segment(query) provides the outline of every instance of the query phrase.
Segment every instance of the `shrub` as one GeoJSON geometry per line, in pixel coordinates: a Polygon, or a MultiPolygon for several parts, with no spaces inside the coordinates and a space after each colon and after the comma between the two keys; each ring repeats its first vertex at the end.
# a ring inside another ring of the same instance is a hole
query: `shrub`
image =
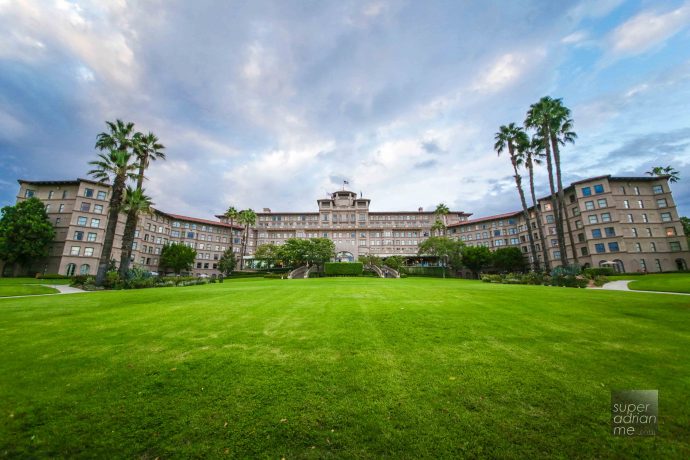
{"type": "Polygon", "coordinates": [[[324,271],[327,276],[360,276],[363,271],[363,264],[360,262],[327,262],[324,266],[324,271]]]}
{"type": "Polygon", "coordinates": [[[70,285],[73,286],[82,286],[87,283],[87,282],[90,277],[89,275],[78,275],[73,277],[71,282],[70,285]]]}
{"type": "Polygon", "coordinates": [[[609,281],[607,277],[605,276],[596,276],[593,280],[595,286],[600,287],[602,286],[609,281]]]}
{"type": "Polygon", "coordinates": [[[610,267],[594,267],[592,268],[587,268],[583,270],[583,274],[588,277],[592,279],[597,276],[611,276],[616,274],[615,270],[610,267]]]}
{"type": "MultiPolygon", "coordinates": [[[[410,276],[433,277],[443,277],[443,273],[444,271],[442,267],[401,267],[400,272],[401,274],[404,273],[410,276]]],[[[451,270],[446,269],[446,276],[452,276],[451,270]]]]}
{"type": "Polygon", "coordinates": [[[37,273],[35,277],[37,279],[44,279],[48,280],[59,279],[69,279],[70,277],[65,275],[55,274],[43,274],[37,273]]]}
{"type": "Polygon", "coordinates": [[[268,273],[264,275],[265,280],[266,279],[282,279],[287,276],[286,275],[278,273],[268,273]]]}

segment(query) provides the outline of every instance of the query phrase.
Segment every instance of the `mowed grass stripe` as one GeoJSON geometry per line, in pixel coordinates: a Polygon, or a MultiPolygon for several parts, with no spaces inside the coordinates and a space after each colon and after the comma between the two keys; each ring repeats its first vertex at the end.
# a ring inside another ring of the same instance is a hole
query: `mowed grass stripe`
{"type": "Polygon", "coordinates": [[[0,307],[0,413],[8,416],[0,426],[0,451],[13,455],[79,457],[204,457],[230,454],[239,457],[415,457],[488,456],[504,458],[547,455],[559,457],[662,456],[681,458],[689,455],[688,360],[690,300],[660,295],[485,284],[465,280],[399,279],[240,280],[205,286],[21,299],[0,307]],[[629,440],[609,436],[610,388],[660,389],[661,433],[655,440],[629,440]]]}

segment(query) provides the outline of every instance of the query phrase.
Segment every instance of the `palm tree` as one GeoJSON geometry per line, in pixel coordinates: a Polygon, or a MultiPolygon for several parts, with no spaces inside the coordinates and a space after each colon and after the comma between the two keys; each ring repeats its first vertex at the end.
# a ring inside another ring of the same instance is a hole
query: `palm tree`
{"type": "Polygon", "coordinates": [[[448,206],[441,202],[436,208],[434,212],[436,217],[436,221],[432,227],[432,231],[436,230],[439,235],[443,234],[447,226],[446,217],[450,212],[448,206]]]}
{"type": "Polygon", "coordinates": [[[119,271],[120,277],[124,278],[128,272],[131,255],[136,225],[138,216],[143,213],[151,213],[152,199],[145,194],[143,189],[134,189],[128,186],[125,191],[125,194],[121,210],[127,212],[128,218],[125,227],[123,235],[121,257],[119,271]],[[134,215],[134,220],[130,221],[129,216],[134,215]]]}
{"type": "Polygon", "coordinates": [[[670,176],[668,180],[672,183],[677,182],[680,178],[679,172],[670,166],[663,167],[661,166],[654,167],[645,173],[650,176],[662,176],[666,175],[670,176]]]}
{"type": "Polygon", "coordinates": [[[538,232],[545,271],[550,271],[550,266],[545,238],[542,225],[543,221],[541,210],[538,204],[536,197],[534,179],[534,166],[542,164],[544,155],[541,149],[542,141],[536,137],[533,137],[529,144],[524,146],[524,164],[527,169],[529,174],[530,192],[532,201],[532,205],[535,211],[538,232]]]}
{"type": "Polygon", "coordinates": [[[556,227],[557,239],[563,265],[567,265],[568,260],[567,256],[563,223],[562,204],[555,181],[554,168],[554,163],[557,163],[557,173],[560,178],[560,155],[557,162],[553,153],[552,134],[554,126],[554,118],[559,118],[560,116],[557,106],[552,98],[547,96],[542,98],[536,103],[532,104],[528,110],[525,122],[526,127],[535,129],[538,136],[542,143],[541,147],[545,152],[548,176],[551,195],[551,204],[553,208],[556,227]]]}
{"type": "MultiPolygon", "coordinates": [[[[160,159],[164,160],[166,157],[162,151],[166,147],[159,143],[159,139],[153,133],[149,132],[146,136],[138,131],[133,137],[132,142],[132,149],[137,158],[139,169],[136,190],[143,192],[144,173],[152,160],[160,159]]],[[[132,250],[132,244],[138,220],[138,208],[134,206],[128,209],[126,222],[123,237],[123,241],[120,266],[119,271],[122,277],[126,274],[129,268],[132,250]],[[125,240],[129,241],[129,244],[124,244],[125,240]]]]}
{"type": "Polygon", "coordinates": [[[244,267],[245,261],[244,259],[248,242],[249,236],[249,232],[250,226],[255,225],[257,216],[255,212],[251,209],[239,211],[238,222],[244,225],[244,235],[242,241],[241,259],[240,266],[242,270],[244,267]]]}
{"type": "Polygon", "coordinates": [[[510,124],[501,126],[495,136],[495,140],[494,149],[499,156],[507,149],[514,172],[514,178],[519,194],[523,210],[523,215],[527,226],[528,234],[528,239],[532,256],[532,265],[534,270],[538,270],[539,264],[532,231],[531,219],[529,214],[524,192],[522,185],[522,179],[518,169],[523,159],[523,150],[529,143],[528,137],[523,128],[518,126],[511,122],[510,124]]]}
{"type": "Polygon", "coordinates": [[[228,221],[231,227],[230,230],[230,238],[229,245],[230,251],[235,257],[233,248],[234,244],[234,236],[233,231],[234,233],[233,224],[237,221],[239,217],[239,213],[234,206],[230,206],[225,213],[224,216],[228,221]]]}
{"type": "Polygon", "coordinates": [[[108,218],[102,252],[100,257],[96,279],[96,284],[101,286],[104,281],[110,259],[124,191],[127,179],[136,179],[134,172],[138,169],[138,164],[130,162],[133,154],[129,151],[131,141],[130,136],[133,124],[125,125],[118,119],[116,123],[107,122],[112,132],[99,134],[97,139],[96,148],[110,152],[98,154],[99,160],[88,162],[95,168],[87,173],[103,183],[109,183],[112,179],[112,192],[109,207],[108,218]]]}

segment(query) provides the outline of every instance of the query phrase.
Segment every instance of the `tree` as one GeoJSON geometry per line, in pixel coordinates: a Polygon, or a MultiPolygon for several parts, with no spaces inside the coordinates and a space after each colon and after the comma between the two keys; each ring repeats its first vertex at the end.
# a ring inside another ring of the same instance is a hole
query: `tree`
{"type": "Polygon", "coordinates": [[[514,178],[521,202],[524,218],[527,226],[528,240],[533,258],[533,266],[535,270],[539,269],[538,259],[532,229],[531,220],[522,184],[522,179],[518,169],[520,165],[524,163],[525,159],[526,151],[529,147],[529,138],[522,127],[516,126],[514,122],[509,124],[501,126],[495,136],[495,141],[494,148],[499,156],[504,152],[507,148],[514,174],[514,178]]]}
{"type": "Polygon", "coordinates": [[[175,274],[179,275],[181,271],[189,271],[192,267],[198,253],[193,249],[181,243],[172,243],[164,246],[161,252],[159,265],[162,271],[173,270],[175,274]]]}
{"type": "MultiPolygon", "coordinates": [[[[4,206],[0,212],[0,260],[13,265],[13,275],[17,277],[19,265],[25,266],[34,260],[48,256],[50,247],[55,235],[55,231],[49,220],[43,203],[38,198],[30,198],[13,206],[4,206]]],[[[0,277],[4,270],[4,264],[0,270],[0,277]]]]}
{"type": "Polygon", "coordinates": [[[283,260],[284,254],[281,247],[273,243],[268,243],[258,246],[254,255],[255,260],[261,261],[270,266],[278,265],[278,262],[283,260]]]}
{"type": "Polygon", "coordinates": [[[463,243],[444,236],[433,236],[421,242],[418,246],[418,255],[422,256],[426,255],[438,258],[443,268],[443,275],[445,279],[445,273],[446,265],[449,265],[456,270],[461,268],[462,252],[464,245],[463,243]]]}
{"type": "Polygon", "coordinates": [[[255,225],[257,216],[255,212],[251,209],[239,211],[238,222],[244,226],[244,235],[242,239],[242,244],[240,264],[240,269],[243,269],[245,265],[245,260],[244,260],[249,237],[249,230],[251,226],[255,225]]]}
{"type": "Polygon", "coordinates": [[[218,265],[218,269],[226,276],[230,276],[236,265],[236,261],[235,257],[234,252],[232,248],[228,248],[222,255],[218,265]]]}
{"type": "Polygon", "coordinates": [[[224,216],[228,221],[231,227],[230,230],[229,246],[230,250],[234,253],[234,227],[233,229],[234,223],[239,219],[239,213],[235,207],[230,206],[224,214],[224,216]]]}
{"type": "Polygon", "coordinates": [[[386,258],[384,262],[386,266],[390,267],[394,270],[399,271],[402,267],[404,264],[404,259],[403,257],[398,255],[393,255],[395,256],[390,256],[386,258]]]}
{"type": "Polygon", "coordinates": [[[462,264],[470,270],[475,278],[478,278],[479,272],[485,267],[491,263],[492,257],[491,251],[487,248],[483,246],[465,246],[462,251],[462,264]]]}
{"type": "Polygon", "coordinates": [[[568,264],[568,258],[566,250],[564,224],[563,226],[564,215],[568,226],[573,258],[577,263],[577,257],[569,221],[564,211],[565,202],[561,175],[560,146],[569,143],[573,143],[577,136],[572,130],[573,122],[570,116],[570,110],[563,105],[561,99],[554,99],[546,95],[536,103],[531,105],[525,121],[525,127],[534,128],[545,152],[553,210],[559,249],[564,266],[568,264]],[[554,165],[556,169],[554,176],[554,165]]]}
{"type": "Polygon", "coordinates": [[[688,244],[690,247],[690,218],[686,217],[680,217],[680,219],[686,238],[688,240],[688,244]]]}
{"type": "MultiPolygon", "coordinates": [[[[276,253],[273,257],[279,257],[290,267],[297,267],[306,264],[310,262],[310,256],[313,251],[313,243],[309,240],[294,238],[290,238],[285,241],[283,245],[274,249],[276,253]]],[[[273,250],[273,248],[269,247],[263,250],[269,252],[273,250]]]]}
{"type": "Polygon", "coordinates": [[[88,162],[95,168],[88,173],[102,183],[109,183],[112,179],[112,192],[109,207],[108,219],[102,252],[100,257],[96,279],[96,285],[102,285],[107,271],[108,263],[111,258],[116,228],[124,191],[127,179],[137,179],[135,172],[140,165],[131,162],[133,156],[132,149],[132,139],[133,123],[125,123],[119,120],[115,122],[106,122],[110,132],[102,132],[97,136],[96,149],[108,152],[98,154],[99,160],[88,162]]]}
{"type": "MultiPolygon", "coordinates": [[[[132,149],[136,157],[139,167],[137,178],[136,189],[140,194],[139,196],[143,195],[143,183],[145,178],[144,174],[152,160],[165,159],[165,155],[162,151],[165,147],[159,143],[159,139],[151,132],[146,135],[139,132],[134,134],[132,141],[132,149]]],[[[146,210],[134,205],[122,210],[127,213],[127,218],[123,234],[123,241],[120,262],[120,276],[124,277],[129,268],[132,250],[132,244],[138,220],[138,216],[140,212],[146,210]]]]}
{"type": "MultiPolygon", "coordinates": [[[[529,175],[530,191],[532,203],[532,207],[534,208],[537,222],[537,227],[543,259],[544,269],[550,272],[550,264],[548,256],[546,241],[543,229],[543,220],[540,207],[536,198],[534,178],[534,166],[541,165],[544,154],[540,147],[542,144],[539,140],[533,137],[528,148],[525,149],[525,166],[528,170],[529,175]]],[[[536,252],[533,257],[538,258],[536,252]]]]}
{"type": "Polygon", "coordinates": [[[663,167],[661,166],[654,167],[645,173],[650,176],[669,176],[668,180],[672,183],[676,183],[680,179],[679,172],[670,166],[663,167]]]}
{"type": "Polygon", "coordinates": [[[521,272],[525,271],[526,265],[524,255],[520,249],[516,247],[497,248],[492,254],[492,263],[495,269],[501,272],[521,272]]]}
{"type": "Polygon", "coordinates": [[[122,249],[119,270],[120,277],[124,278],[129,270],[129,266],[134,238],[136,225],[136,220],[140,214],[150,214],[153,204],[151,198],[145,194],[145,191],[141,189],[134,189],[128,186],[125,191],[125,195],[122,205],[122,211],[127,213],[128,217],[123,235],[122,244],[122,249]],[[134,220],[130,222],[130,216],[134,216],[134,220]]]}
{"type": "Polygon", "coordinates": [[[447,226],[446,217],[450,212],[449,208],[443,203],[440,203],[436,208],[434,212],[436,219],[434,223],[431,228],[432,232],[436,230],[437,236],[444,235],[447,226]]]}
{"type": "Polygon", "coordinates": [[[308,241],[310,242],[308,247],[309,251],[308,256],[308,261],[319,266],[323,266],[323,264],[331,260],[335,257],[335,246],[334,242],[327,238],[312,238],[308,241]]]}
{"type": "Polygon", "coordinates": [[[366,266],[373,266],[380,267],[384,264],[383,263],[380,257],[374,255],[364,254],[363,255],[359,255],[358,260],[364,264],[366,266]]]}

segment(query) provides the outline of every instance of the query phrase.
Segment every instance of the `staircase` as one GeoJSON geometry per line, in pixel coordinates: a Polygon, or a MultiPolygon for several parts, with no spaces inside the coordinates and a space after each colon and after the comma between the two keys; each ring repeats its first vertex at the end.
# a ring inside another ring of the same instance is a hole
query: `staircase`
{"type": "Polygon", "coordinates": [[[288,275],[288,279],[308,278],[308,273],[310,269],[309,265],[305,265],[297,268],[291,271],[288,275]]]}
{"type": "Polygon", "coordinates": [[[400,276],[399,272],[385,265],[381,267],[381,271],[382,271],[384,276],[382,277],[391,278],[400,278],[400,276]]]}

